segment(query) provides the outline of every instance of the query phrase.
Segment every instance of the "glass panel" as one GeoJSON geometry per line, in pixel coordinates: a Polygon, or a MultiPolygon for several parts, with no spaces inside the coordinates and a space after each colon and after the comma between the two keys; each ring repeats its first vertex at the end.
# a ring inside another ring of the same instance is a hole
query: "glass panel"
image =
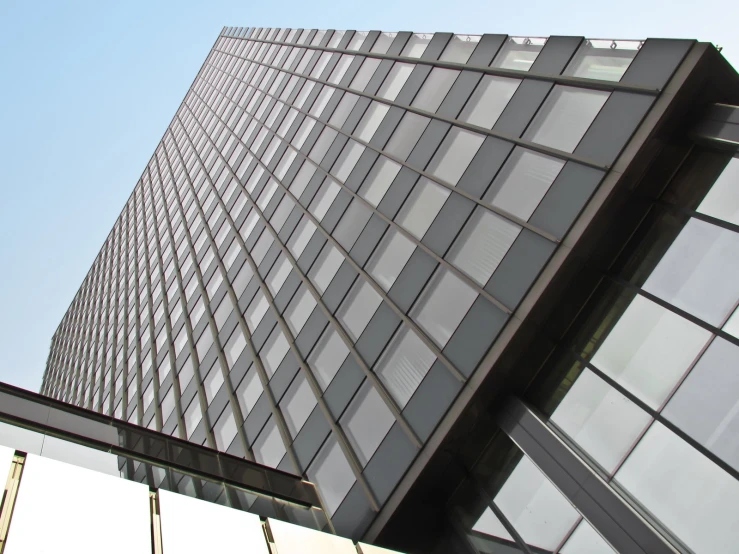
{"type": "Polygon", "coordinates": [[[638,396],[654,409],[658,408],[677,382],[695,359],[710,337],[710,333],[641,296],[637,295],[610,332],[592,359],[593,364],[620,384],[638,396]]]}
{"type": "Polygon", "coordinates": [[[285,446],[283,442],[273,416],[271,416],[269,420],[265,425],[252,447],[256,461],[261,464],[276,468],[279,464],[286,451],[285,446]]]}
{"type": "Polygon", "coordinates": [[[320,532],[301,525],[292,524],[270,518],[268,521],[277,551],[281,554],[356,554],[356,550],[351,540],[326,532],[320,532]]]}
{"type": "Polygon", "coordinates": [[[343,182],[345,181],[352,171],[358,160],[366,148],[353,140],[349,140],[334,164],[331,173],[339,180],[343,182]]]}
{"type": "Polygon", "coordinates": [[[295,258],[299,258],[305,248],[316,230],[315,224],[305,215],[304,215],[293,232],[287,244],[289,250],[295,258]]]}
{"type": "Polygon", "coordinates": [[[294,296],[284,313],[284,316],[288,325],[294,336],[298,335],[315,307],[317,303],[308,289],[305,285],[301,285],[300,289],[294,296]]]}
{"type": "Polygon", "coordinates": [[[382,199],[402,167],[388,158],[381,155],[365,179],[359,191],[360,195],[374,206],[378,205],[382,199]]]}
{"type": "Polygon", "coordinates": [[[343,363],[349,353],[349,349],[336,331],[330,325],[323,334],[321,338],[307,360],[313,370],[315,375],[321,386],[325,391],[343,363]]]}
{"type": "Polygon", "coordinates": [[[410,257],[415,250],[415,244],[395,229],[391,228],[386,234],[368,262],[365,269],[385,291],[389,291],[395,281],[410,257]]]}
{"type": "Polygon", "coordinates": [[[355,106],[359,97],[353,93],[346,92],[332,114],[329,120],[329,123],[337,127],[342,127],[355,106]]]}
{"type": "Polygon", "coordinates": [[[717,337],[711,344],[663,411],[664,415],[701,444],[726,461],[739,470],[739,398],[737,394],[739,390],[739,347],[717,337]]]}
{"type": "Polygon", "coordinates": [[[279,258],[270,271],[267,277],[266,282],[271,293],[274,297],[279,291],[290,273],[292,266],[284,253],[279,256],[279,258]]]}
{"type": "Polygon", "coordinates": [[[404,57],[420,58],[425,50],[433,35],[429,34],[413,34],[406,44],[400,55],[404,57]]]}
{"type": "Polygon", "coordinates": [[[267,545],[259,516],[165,490],[159,489],[158,494],[162,540],[168,552],[183,554],[199,554],[205,552],[238,552],[248,545],[249,552],[256,554],[270,554],[267,545]],[[202,532],[192,532],[197,529],[202,532]]]}
{"type": "Polygon", "coordinates": [[[378,97],[384,98],[392,101],[396,99],[406,81],[416,65],[402,62],[396,62],[391,69],[377,93],[378,97]]]}
{"type": "Polygon", "coordinates": [[[118,468],[118,457],[110,453],[92,448],[47,435],[44,438],[43,446],[40,454],[44,457],[72,464],[76,466],[85,468],[117,477],[120,477],[120,472],[118,468]]]}
{"type": "Polygon", "coordinates": [[[258,400],[263,390],[255,369],[251,369],[241,382],[236,390],[236,394],[243,416],[246,417],[258,400]]]}
{"type": "Polygon", "coordinates": [[[392,136],[385,147],[385,151],[390,153],[405,161],[415,146],[430,120],[427,118],[411,112],[406,112],[394,132],[392,136]]]}
{"type": "Polygon", "coordinates": [[[229,405],[227,406],[214,426],[213,431],[215,436],[218,449],[222,451],[226,451],[233,441],[237,433],[237,429],[233,412],[229,405]]]}
{"type": "Polygon", "coordinates": [[[349,67],[354,59],[354,56],[348,55],[342,55],[333,70],[327,81],[333,84],[337,84],[341,81],[349,67]]]}
{"type": "Polygon", "coordinates": [[[723,327],[723,330],[727,333],[739,339],[739,306],[723,327]]]}
{"type": "Polygon", "coordinates": [[[492,129],[521,82],[520,80],[494,76],[484,76],[467,102],[458,119],[485,128],[492,129]]]}
{"type": "Polygon", "coordinates": [[[416,237],[421,240],[446,201],[450,194],[449,190],[422,176],[396,216],[395,221],[416,237]]]}
{"type": "Polygon", "coordinates": [[[406,405],[436,359],[435,355],[417,335],[404,325],[398,332],[388,348],[378,362],[375,371],[397,402],[401,409],[406,405]]]}
{"type": "Polygon", "coordinates": [[[364,330],[382,301],[381,297],[371,286],[368,282],[361,278],[359,278],[350,291],[337,312],[337,317],[342,324],[349,335],[356,341],[364,330]]]}
{"type": "Polygon", "coordinates": [[[333,515],[356,480],[352,471],[338,443],[332,434],[327,440],[306,472],[310,481],[318,486],[325,508],[329,515],[333,515]]]}
{"type": "Polygon", "coordinates": [[[103,552],[114,554],[128,554],[132,552],[151,553],[151,542],[149,498],[149,486],[61,462],[29,454],[26,460],[4,552],[8,554],[27,554],[33,552],[73,552],[77,554],[96,554],[103,552]],[[72,542],[59,539],[63,537],[73,538],[72,542]],[[123,526],[125,533],[120,533],[123,526]]]}
{"type": "Polygon", "coordinates": [[[577,379],[551,417],[552,421],[589,454],[609,475],[621,461],[639,437],[651,420],[650,416],[586,368],[577,379]]]}
{"type": "Polygon", "coordinates": [[[739,541],[739,511],[735,510],[739,493],[739,482],[731,477],[662,425],[655,422],[616,475],[617,482],[636,498],[651,514],[657,518],[694,552],[731,552],[739,541]]]}
{"type": "Polygon", "coordinates": [[[353,399],[340,419],[340,423],[360,462],[365,467],[396,420],[376,390],[369,382],[365,382],[353,399]]]}
{"type": "Polygon", "coordinates": [[[697,211],[713,217],[721,219],[739,226],[739,194],[736,192],[739,186],[739,158],[732,158],[697,209],[697,211]]]}
{"type": "Polygon", "coordinates": [[[309,210],[315,217],[319,221],[321,221],[329,209],[339,192],[341,188],[332,178],[326,178],[323,184],[309,206],[309,210]]]}
{"type": "Polygon", "coordinates": [[[253,332],[261,321],[269,306],[267,299],[261,291],[259,291],[248,307],[245,313],[247,323],[250,331],[253,332]]]}
{"type": "Polygon", "coordinates": [[[344,257],[339,250],[331,244],[327,243],[314,263],[308,275],[311,281],[319,293],[323,294],[326,290],[344,261],[344,257]]]}
{"type": "Polygon", "coordinates": [[[482,36],[476,35],[454,35],[448,43],[439,59],[441,61],[465,64],[472,54],[482,36]]]}
{"type": "Polygon", "coordinates": [[[636,55],[642,43],[637,41],[586,40],[580,47],[566,69],[564,74],[578,77],[611,81],[619,81],[636,55]]]}
{"type": "Polygon", "coordinates": [[[456,127],[452,127],[427,167],[426,171],[452,185],[456,185],[484,141],[484,136],[456,127]]]}
{"type": "Polygon", "coordinates": [[[359,236],[372,215],[370,209],[362,202],[356,198],[353,198],[336,227],[332,233],[337,241],[347,252],[350,251],[359,236]]]}
{"type": "Polygon", "coordinates": [[[413,106],[431,112],[436,112],[459,75],[459,71],[441,68],[433,68],[411,104],[413,106]]]}
{"type": "Polygon", "coordinates": [[[309,154],[309,158],[319,165],[324,156],[332,144],[337,135],[337,131],[327,127],[326,126],[316,141],[309,154]]]}
{"type": "Polygon", "coordinates": [[[261,359],[268,376],[273,375],[289,350],[289,345],[285,336],[277,325],[276,325],[266,342],[259,355],[261,359]]]}
{"type": "Polygon", "coordinates": [[[385,54],[389,48],[393,41],[397,35],[397,33],[380,33],[370,51],[373,53],[385,54]]]}
{"type": "Polygon", "coordinates": [[[295,438],[310,415],[317,403],[316,399],[306,378],[301,371],[295,378],[280,402],[280,406],[288,428],[293,438],[295,438]]]}
{"type": "Polygon", "coordinates": [[[390,108],[388,105],[373,101],[362,117],[353,134],[359,139],[366,142],[370,141],[390,108]]]}
{"type": "Polygon", "coordinates": [[[538,56],[541,50],[546,42],[546,38],[510,37],[493,60],[491,67],[524,71],[528,71],[538,56]]]}
{"type": "Polygon", "coordinates": [[[560,551],[563,554],[617,554],[615,550],[602,538],[586,520],[582,520],[566,543],[560,551]]]}
{"type": "Polygon", "coordinates": [[[5,446],[0,446],[0,481],[4,476],[6,480],[9,475],[11,466],[15,452],[15,448],[9,448],[5,446]]]}
{"type": "Polygon", "coordinates": [[[368,32],[361,32],[357,31],[353,36],[346,48],[348,50],[358,50],[361,46],[367,36],[368,32]]]}
{"type": "Polygon", "coordinates": [[[561,493],[527,457],[523,456],[494,498],[495,503],[527,544],[549,550],[555,549],[576,522],[579,516],[577,512],[561,493]]]}
{"type": "Polygon", "coordinates": [[[440,267],[419,298],[410,313],[414,319],[441,348],[445,346],[477,297],[477,293],[450,271],[440,267]]]}
{"type": "Polygon", "coordinates": [[[366,58],[364,62],[355,76],[350,85],[350,88],[361,91],[363,91],[368,83],[371,79],[380,64],[380,60],[375,58],[366,58]]]}
{"type": "Polygon", "coordinates": [[[456,240],[447,256],[448,261],[461,269],[483,287],[493,274],[521,231],[522,228],[482,207],[477,207],[470,219],[456,240]]]}
{"type": "Polygon", "coordinates": [[[469,537],[470,539],[481,554],[514,554],[522,551],[518,548],[517,544],[492,510],[490,507],[486,508],[472,527],[469,537]],[[488,535],[484,538],[479,535],[488,535]]]}
{"type": "Polygon", "coordinates": [[[524,220],[529,219],[545,195],[563,167],[565,162],[562,160],[534,152],[520,147],[516,147],[499,174],[493,182],[484,197],[485,201],[524,220]]]}
{"type": "MultiPolygon", "coordinates": [[[[224,380],[223,377],[219,362],[216,360],[204,380],[203,384],[208,404],[210,404],[222,385],[224,380]]],[[[237,333],[241,334],[238,330],[237,333]]]]}
{"type": "Polygon", "coordinates": [[[584,89],[566,86],[556,85],[545,101],[525,133],[524,138],[533,142],[568,152],[573,152],[610,95],[609,92],[584,89]]]}
{"type": "Polygon", "coordinates": [[[198,396],[196,396],[191,402],[184,415],[188,439],[190,438],[202,419],[202,413],[198,396]]]}
{"type": "Polygon", "coordinates": [[[643,286],[645,290],[715,326],[720,326],[732,312],[739,301],[739,281],[736,277],[739,273],[739,234],[696,219],[691,219],[676,238],[643,286]]]}

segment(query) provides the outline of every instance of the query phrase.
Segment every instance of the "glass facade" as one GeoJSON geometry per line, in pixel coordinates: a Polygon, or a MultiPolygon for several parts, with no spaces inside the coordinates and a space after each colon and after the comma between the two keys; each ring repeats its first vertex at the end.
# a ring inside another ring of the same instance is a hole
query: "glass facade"
{"type": "MultiPolygon", "coordinates": [[[[670,97],[663,93],[693,41],[604,41],[570,37],[549,38],[246,28],[226,28],[219,36],[53,338],[42,392],[57,399],[307,478],[316,484],[336,533],[361,539],[461,393],[489,370],[487,356],[521,320],[528,292],[551,260],[568,252],[568,233],[602,186],[621,177],[614,165],[636,132],[653,123],[644,118],[670,97]]],[[[694,212],[651,269],[613,276],[608,286],[623,288],[588,351],[548,398],[539,382],[515,389],[546,416],[547,424],[646,516],[667,540],[698,552],[720,552],[738,526],[725,519],[737,481],[734,367],[739,346],[735,164],[731,163],[701,205],[679,206],[694,212]],[[677,509],[700,491],[707,499],[685,511],[677,509]],[[671,471],[662,471],[660,459],[683,461],[671,471]],[[712,528],[710,534],[693,515],[699,508],[712,528]],[[689,475],[697,470],[709,481],[703,485],[689,475]],[[692,485],[665,492],[678,479],[692,485]]],[[[495,472],[474,486],[484,491],[480,512],[451,501],[467,547],[479,552],[612,552],[602,534],[515,444],[502,439],[495,472]]]]}

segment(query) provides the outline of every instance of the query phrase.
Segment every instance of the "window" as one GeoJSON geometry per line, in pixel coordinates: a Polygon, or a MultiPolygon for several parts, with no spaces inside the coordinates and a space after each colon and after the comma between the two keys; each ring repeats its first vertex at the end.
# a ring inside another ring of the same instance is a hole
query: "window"
{"type": "Polygon", "coordinates": [[[213,431],[216,439],[217,447],[220,451],[226,451],[233,441],[237,433],[237,429],[234,417],[233,412],[229,406],[227,406],[214,426],[213,431]]]}
{"type": "Polygon", "coordinates": [[[341,100],[335,109],[329,120],[329,123],[337,127],[342,127],[351,113],[359,98],[357,95],[347,92],[345,92],[341,100]]]}
{"type": "Polygon", "coordinates": [[[368,262],[365,269],[386,292],[390,289],[405,265],[415,250],[415,244],[395,229],[391,228],[385,235],[368,262]]]}
{"type": "Polygon", "coordinates": [[[377,207],[402,167],[397,163],[383,156],[380,156],[365,179],[359,191],[360,196],[377,207]]]}
{"type": "Polygon", "coordinates": [[[484,136],[453,126],[446,136],[426,169],[426,171],[452,185],[456,185],[484,141],[484,136]]]}
{"type": "Polygon", "coordinates": [[[318,164],[319,164],[332,144],[337,135],[337,131],[327,127],[325,127],[309,153],[309,158],[318,164]]]}
{"type": "Polygon", "coordinates": [[[344,260],[344,256],[340,252],[340,251],[328,242],[324,247],[308,273],[308,276],[315,287],[322,295],[325,292],[344,260]]]}
{"type": "Polygon", "coordinates": [[[359,338],[382,301],[381,296],[364,279],[359,278],[345,298],[337,312],[337,317],[344,327],[347,332],[355,342],[359,338]]]}
{"type": "Polygon", "coordinates": [[[289,187],[290,192],[296,197],[299,198],[302,194],[316,171],[316,166],[309,162],[305,161],[293,180],[289,187]]]}
{"type": "Polygon", "coordinates": [[[739,183],[739,158],[734,157],[730,161],[710,190],[697,209],[698,212],[738,225],[739,225],[739,195],[736,194],[737,183],[739,183]]]}
{"type": "Polygon", "coordinates": [[[406,112],[385,147],[386,151],[404,161],[406,160],[415,146],[429,122],[429,119],[414,113],[406,112]]]}
{"type": "Polygon", "coordinates": [[[441,348],[445,346],[477,297],[473,289],[467,285],[447,269],[440,267],[415,304],[410,314],[414,319],[441,348]]]}
{"type": "Polygon", "coordinates": [[[268,274],[266,279],[266,283],[273,296],[276,296],[290,273],[292,266],[284,253],[282,253],[277,260],[268,274]]]}
{"type": "Polygon", "coordinates": [[[333,203],[341,188],[333,179],[327,177],[316,194],[309,206],[310,213],[314,215],[317,220],[321,221],[326,214],[333,203]]]}
{"type": "Polygon", "coordinates": [[[431,112],[436,112],[456,80],[460,72],[448,69],[440,68],[433,68],[426,80],[414,99],[411,105],[418,108],[431,112]]]}
{"type": "Polygon", "coordinates": [[[317,118],[321,118],[320,117],[329,101],[330,101],[332,96],[337,90],[331,87],[325,86],[313,104],[309,112],[309,113],[317,118]]]}
{"type": "Polygon", "coordinates": [[[307,471],[308,478],[318,486],[326,510],[331,517],[336,511],[356,480],[352,471],[335,437],[331,435],[326,441],[307,471]]]}
{"type": "Polygon", "coordinates": [[[308,137],[314,126],[316,122],[316,120],[309,117],[305,117],[305,118],[291,141],[291,143],[296,149],[300,149],[303,145],[308,137]]]}
{"type": "Polygon", "coordinates": [[[327,389],[331,381],[343,363],[349,353],[349,350],[342,339],[337,332],[332,326],[328,326],[307,360],[312,369],[323,390],[327,389]]]}
{"type": "Polygon", "coordinates": [[[401,56],[405,57],[420,58],[425,50],[433,35],[421,34],[413,34],[409,39],[401,53],[401,56]]]}
{"type": "Polygon", "coordinates": [[[245,348],[246,340],[241,330],[236,328],[226,344],[224,351],[225,356],[230,368],[232,368],[245,348]]]}
{"type": "Polygon", "coordinates": [[[202,419],[202,413],[197,395],[192,401],[186,411],[185,410],[184,418],[187,431],[187,437],[191,438],[195,430],[202,419]]]}
{"type": "Polygon", "coordinates": [[[289,250],[295,258],[298,258],[302,253],[316,229],[315,224],[306,216],[303,217],[292,234],[287,244],[289,250]]]}
{"type": "Polygon", "coordinates": [[[534,152],[520,147],[516,147],[484,197],[485,201],[524,220],[528,220],[534,212],[563,167],[565,162],[562,160],[534,152]]]}
{"type": "Polygon", "coordinates": [[[552,90],[525,133],[524,138],[533,142],[568,152],[573,152],[610,95],[608,92],[556,85],[552,90]]]}
{"type": "Polygon", "coordinates": [[[520,227],[482,207],[477,207],[473,214],[461,232],[447,255],[448,261],[461,269],[481,286],[484,287],[521,231],[520,227]]]}
{"type": "Polygon", "coordinates": [[[546,38],[510,37],[493,60],[491,67],[524,71],[528,71],[535,61],[546,42],[546,38]]]}
{"type": "Polygon", "coordinates": [[[294,336],[298,335],[308,319],[316,305],[316,301],[305,285],[301,285],[300,289],[293,297],[291,301],[285,310],[284,316],[287,323],[294,336]]]}
{"type": "Polygon", "coordinates": [[[396,62],[391,69],[377,93],[377,96],[392,101],[396,99],[415,66],[414,64],[400,62],[396,62]]]}
{"type": "Polygon", "coordinates": [[[388,105],[373,101],[365,112],[362,118],[356,128],[353,134],[359,139],[366,142],[370,141],[379,127],[382,121],[390,108],[388,105]]]}
{"type": "Polygon", "coordinates": [[[372,47],[370,51],[373,53],[385,54],[387,52],[393,41],[397,35],[397,33],[380,33],[372,47]]]}
{"type": "Polygon", "coordinates": [[[256,369],[252,368],[246,375],[237,388],[235,392],[244,418],[248,415],[251,410],[255,405],[263,391],[260,380],[257,375],[256,369]]]}
{"type": "Polygon", "coordinates": [[[266,298],[260,290],[247,308],[245,315],[249,330],[253,332],[261,321],[269,306],[266,298]]]}
{"type": "Polygon", "coordinates": [[[228,318],[233,310],[233,306],[230,299],[227,294],[223,299],[218,307],[214,313],[214,318],[219,332],[223,327],[228,318]]]}
{"type": "Polygon", "coordinates": [[[420,241],[450,195],[450,191],[422,176],[397,215],[395,221],[416,237],[420,241]]]}
{"type": "Polygon", "coordinates": [[[402,409],[406,405],[436,359],[435,355],[417,335],[406,326],[402,326],[378,362],[374,370],[402,409]]]}
{"type": "Polygon", "coordinates": [[[372,213],[359,199],[353,198],[333,232],[333,234],[337,241],[346,251],[350,250],[360,235],[365,226],[371,217],[372,213]]]}
{"type": "Polygon", "coordinates": [[[289,349],[289,345],[285,336],[277,325],[276,325],[259,354],[263,365],[268,376],[273,375],[278,368],[287,353],[289,349]]]}
{"type": "Polygon", "coordinates": [[[274,240],[273,236],[265,229],[251,251],[251,257],[256,265],[260,264],[266,255],[274,240]]]}
{"type": "Polygon", "coordinates": [[[479,35],[454,35],[448,43],[439,59],[441,61],[465,64],[469,59],[481,38],[479,35]]]}
{"type": "Polygon", "coordinates": [[[340,58],[329,77],[328,82],[333,84],[337,84],[341,81],[349,67],[355,56],[343,54],[340,58]]]}
{"type": "Polygon", "coordinates": [[[365,147],[350,139],[347,143],[339,156],[333,166],[331,172],[339,181],[344,182],[350,174],[365,149],[365,147]]]}
{"type": "Polygon", "coordinates": [[[375,388],[371,384],[367,379],[352,400],[341,418],[340,423],[360,462],[365,467],[396,420],[375,388]]]}
{"type": "Polygon", "coordinates": [[[366,38],[369,32],[355,32],[346,48],[348,50],[359,50],[359,49],[366,38]]]}
{"type": "Polygon", "coordinates": [[[380,64],[380,60],[375,58],[366,58],[362,65],[356,74],[350,85],[350,88],[361,91],[363,91],[371,79],[380,64]]]}
{"type": "Polygon", "coordinates": [[[488,75],[484,76],[467,102],[458,119],[488,129],[492,129],[520,84],[521,80],[488,75]]]}
{"type": "Polygon", "coordinates": [[[300,371],[288,389],[280,402],[280,406],[288,428],[293,438],[295,438],[310,415],[317,403],[316,399],[304,374],[300,371]]]}
{"type": "Polygon", "coordinates": [[[205,393],[209,406],[220,389],[224,381],[219,362],[216,360],[205,378],[203,382],[205,393]]]}
{"type": "Polygon", "coordinates": [[[285,454],[286,450],[273,416],[272,416],[265,425],[260,434],[255,441],[252,447],[256,461],[261,464],[276,468],[279,464],[285,454]]]}
{"type": "Polygon", "coordinates": [[[585,78],[619,82],[633,60],[641,46],[641,41],[634,41],[586,40],[580,47],[563,74],[585,78]]]}

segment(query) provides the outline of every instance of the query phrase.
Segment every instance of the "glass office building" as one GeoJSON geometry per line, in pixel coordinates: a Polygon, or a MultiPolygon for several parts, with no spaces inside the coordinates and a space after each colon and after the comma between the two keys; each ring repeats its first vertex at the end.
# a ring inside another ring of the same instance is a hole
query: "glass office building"
{"type": "Polygon", "coordinates": [[[44,395],[304,478],[316,484],[328,532],[409,552],[530,553],[661,552],[734,552],[739,540],[739,167],[739,77],[714,46],[690,40],[602,40],[579,37],[526,37],[245,28],[222,30],[55,334],[41,391],[44,395]]]}

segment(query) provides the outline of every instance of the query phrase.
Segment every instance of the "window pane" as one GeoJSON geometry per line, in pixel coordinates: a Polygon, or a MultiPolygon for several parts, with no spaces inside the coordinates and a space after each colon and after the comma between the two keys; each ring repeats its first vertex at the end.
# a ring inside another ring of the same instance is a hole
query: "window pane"
{"type": "Polygon", "coordinates": [[[739,186],[739,158],[732,158],[697,209],[697,211],[713,217],[721,219],[734,224],[739,225],[739,194],[736,192],[739,186]]]}
{"type": "Polygon", "coordinates": [[[289,350],[289,345],[285,336],[280,329],[278,325],[273,330],[259,354],[260,358],[268,376],[273,375],[289,350]]]}
{"type": "Polygon", "coordinates": [[[300,256],[307,245],[316,229],[315,225],[308,217],[304,215],[293,232],[287,244],[289,250],[296,260],[300,256]]]}
{"type": "Polygon", "coordinates": [[[411,105],[420,109],[432,112],[436,112],[457,78],[460,72],[442,68],[433,68],[426,80],[414,99],[411,105]]]}
{"type": "Polygon", "coordinates": [[[739,390],[739,347],[717,337],[705,352],[664,410],[663,414],[700,443],[739,470],[739,398],[737,394],[739,390]]]}
{"type": "Polygon", "coordinates": [[[493,274],[521,231],[522,228],[482,207],[477,207],[473,214],[458,237],[447,255],[448,261],[461,269],[483,287],[493,274]]]}
{"type": "Polygon", "coordinates": [[[413,34],[408,41],[400,56],[417,58],[421,57],[433,35],[427,34],[413,34]]]}
{"type": "Polygon", "coordinates": [[[454,35],[446,47],[439,59],[441,61],[457,63],[466,63],[472,54],[482,36],[474,35],[454,35]]]}
{"type": "Polygon", "coordinates": [[[381,155],[365,179],[358,193],[374,206],[378,205],[382,199],[402,167],[388,158],[381,155]]]}
{"type": "Polygon", "coordinates": [[[256,461],[261,464],[276,468],[279,464],[286,451],[285,447],[276,424],[272,415],[269,420],[265,425],[252,447],[256,461]]]}
{"type": "Polygon", "coordinates": [[[325,292],[339,268],[344,261],[344,257],[337,248],[327,242],[316,261],[313,265],[308,275],[316,289],[322,294],[325,292]]]}
{"type": "Polygon", "coordinates": [[[237,430],[233,413],[230,407],[228,405],[216,423],[213,429],[217,444],[218,449],[222,451],[226,451],[236,436],[237,430]]]}
{"type": "Polygon", "coordinates": [[[615,476],[615,480],[623,487],[654,516],[658,519],[694,552],[730,552],[739,540],[739,512],[735,509],[739,492],[739,483],[662,425],[655,422],[615,476]]]}
{"type": "Polygon", "coordinates": [[[365,381],[359,391],[353,399],[340,419],[340,423],[360,462],[365,466],[381,443],[395,421],[394,417],[376,390],[369,382],[365,381]]]}
{"type": "Polygon", "coordinates": [[[739,234],[696,219],[691,219],[676,238],[643,286],[645,290],[715,326],[720,326],[731,313],[739,300],[739,281],[736,277],[739,273],[739,234]]]}
{"type": "Polygon", "coordinates": [[[568,152],[573,152],[610,95],[610,92],[583,89],[559,85],[554,87],[525,133],[524,138],[533,142],[568,152]]]}
{"type": "Polygon", "coordinates": [[[359,96],[348,92],[346,92],[332,114],[329,123],[337,127],[342,127],[356,104],[359,96]]]}
{"type": "Polygon", "coordinates": [[[372,47],[370,51],[373,53],[385,54],[389,48],[393,41],[397,35],[397,33],[380,33],[372,47]]]}
{"type": "Polygon", "coordinates": [[[236,390],[236,394],[243,416],[246,417],[257,402],[263,390],[259,379],[256,370],[252,368],[247,374],[239,385],[236,390]]]}
{"type": "Polygon", "coordinates": [[[366,142],[370,141],[390,108],[388,105],[373,101],[362,117],[353,134],[358,138],[366,142]]]}
{"type": "Polygon", "coordinates": [[[640,41],[585,40],[580,47],[566,69],[564,74],[578,77],[611,81],[619,81],[638,52],[641,45],[640,41]]]}
{"type": "Polygon", "coordinates": [[[313,410],[317,403],[316,399],[305,376],[302,372],[297,375],[288,389],[280,403],[281,408],[287,425],[292,437],[295,438],[313,410]]]}
{"type": "Polygon", "coordinates": [[[381,297],[364,279],[359,278],[350,291],[337,312],[337,317],[344,327],[347,332],[355,342],[359,338],[382,301],[381,297]]]}
{"type": "Polygon", "coordinates": [[[485,128],[492,129],[521,82],[520,80],[494,76],[484,76],[463,109],[458,119],[485,128]]]}
{"type": "Polygon", "coordinates": [[[353,198],[333,232],[332,234],[340,245],[348,252],[353,246],[372,215],[370,209],[362,202],[356,198],[353,198]]]}
{"type": "Polygon", "coordinates": [[[562,554],[616,554],[616,552],[593,528],[586,520],[582,520],[561,550],[562,554]]]}
{"type": "Polygon", "coordinates": [[[650,416],[586,368],[577,379],[553,414],[551,420],[581,447],[610,474],[639,437],[651,420],[650,416]]]}
{"type": "Polygon", "coordinates": [[[250,331],[253,332],[261,321],[269,306],[266,298],[260,290],[257,294],[248,307],[245,314],[247,323],[250,331]]]}
{"type": "Polygon", "coordinates": [[[375,371],[402,409],[406,405],[436,359],[435,355],[417,335],[404,325],[397,333],[393,340],[378,362],[375,371]]]}
{"type": "Polygon", "coordinates": [[[266,283],[273,296],[274,296],[278,293],[292,269],[292,265],[284,254],[281,254],[276,263],[275,263],[267,276],[266,283]]]}
{"type": "Polygon", "coordinates": [[[329,209],[341,188],[334,180],[327,177],[323,184],[309,206],[309,211],[315,216],[318,221],[321,221],[329,209]]]}
{"type": "Polygon", "coordinates": [[[556,178],[564,165],[565,161],[531,151],[520,147],[516,147],[484,197],[487,202],[524,220],[529,219],[556,178]]]}
{"type": "Polygon", "coordinates": [[[335,438],[332,434],[327,440],[306,472],[311,482],[315,483],[318,487],[326,509],[329,515],[333,515],[356,480],[349,464],[335,438]]]}
{"type": "Polygon", "coordinates": [[[350,174],[365,149],[365,147],[350,139],[340,154],[332,168],[331,173],[339,180],[344,182],[350,174]]]}
{"type": "Polygon", "coordinates": [[[426,171],[452,185],[456,185],[484,141],[484,136],[456,127],[452,127],[429,164],[426,171]]]}
{"type": "Polygon", "coordinates": [[[347,55],[342,55],[333,70],[327,81],[333,84],[338,84],[342,79],[352,62],[355,56],[347,55]]]}
{"type": "Polygon", "coordinates": [[[416,185],[394,220],[416,237],[421,240],[450,194],[449,190],[422,176],[416,185]]]}
{"type": "Polygon", "coordinates": [[[305,285],[301,285],[300,289],[293,297],[291,301],[285,310],[284,315],[286,321],[290,329],[295,337],[299,334],[311,314],[317,303],[305,285]]]}
{"type": "Polygon", "coordinates": [[[392,101],[396,99],[403,86],[416,65],[402,62],[396,62],[388,74],[377,93],[378,97],[384,98],[392,101]]]}
{"type": "Polygon", "coordinates": [[[510,37],[492,62],[490,67],[494,67],[524,71],[528,71],[546,42],[546,39],[521,37],[510,37]]]}
{"type": "Polygon", "coordinates": [[[216,360],[204,380],[203,384],[208,404],[210,404],[220,389],[224,381],[219,362],[216,360]]]}
{"type": "Polygon", "coordinates": [[[232,368],[244,349],[246,344],[246,340],[241,330],[237,328],[230,337],[224,349],[224,353],[230,368],[232,368]]]}
{"type": "Polygon", "coordinates": [[[307,360],[314,372],[317,379],[324,390],[328,387],[331,381],[343,363],[349,353],[349,350],[344,342],[335,330],[330,325],[326,330],[307,360]]]}
{"type": "Polygon", "coordinates": [[[309,158],[318,164],[319,164],[337,136],[337,131],[330,128],[326,127],[316,141],[309,154],[309,158]]]}
{"type": "Polygon", "coordinates": [[[395,281],[410,257],[415,250],[415,244],[395,229],[390,228],[368,262],[365,269],[385,291],[389,291],[395,281]]]}
{"type": "Polygon", "coordinates": [[[366,86],[374,74],[380,64],[380,60],[375,58],[366,58],[364,62],[355,76],[350,85],[350,88],[361,91],[363,91],[366,86]]]}
{"type": "Polygon", "coordinates": [[[418,141],[430,120],[427,118],[411,112],[406,112],[384,149],[402,160],[406,160],[418,141]]]}
{"type": "Polygon", "coordinates": [[[441,348],[445,346],[477,297],[477,293],[447,269],[440,268],[419,298],[411,311],[411,315],[414,319],[441,348]]]}
{"type": "Polygon", "coordinates": [[[655,409],[660,405],[700,352],[710,336],[709,332],[641,296],[637,295],[602,343],[592,359],[593,364],[655,409]]]}

